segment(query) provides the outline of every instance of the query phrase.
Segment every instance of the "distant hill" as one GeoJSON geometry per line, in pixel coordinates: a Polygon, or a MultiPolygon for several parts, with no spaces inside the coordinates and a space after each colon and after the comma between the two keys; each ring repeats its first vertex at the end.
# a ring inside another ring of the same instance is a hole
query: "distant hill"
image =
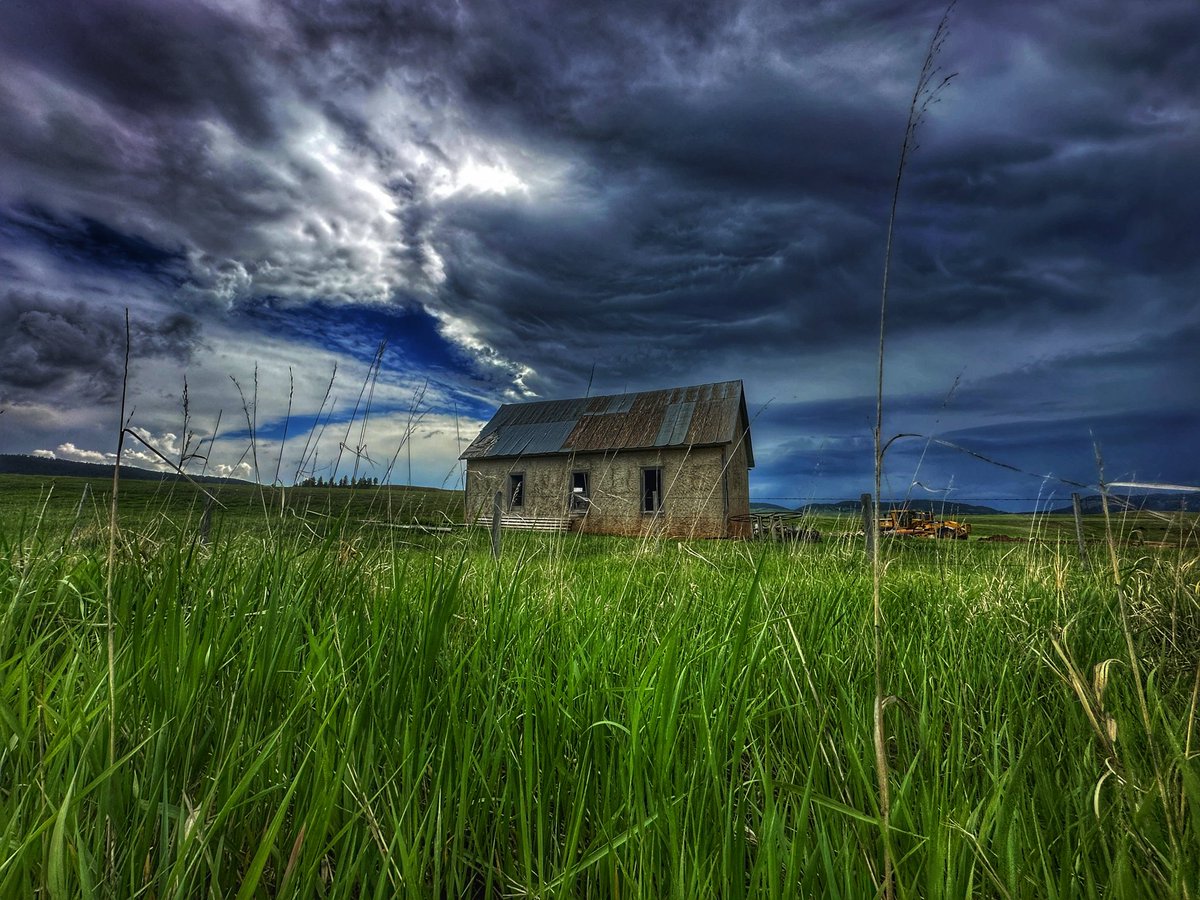
{"type": "Polygon", "coordinates": [[[791,508],[776,504],[764,502],[751,501],[750,508],[752,513],[760,512],[764,513],[783,512],[793,512],[791,508]]]}
{"type": "MultiPolygon", "coordinates": [[[[1110,513],[1117,513],[1127,510],[1143,510],[1161,512],[1178,512],[1182,509],[1191,512],[1200,512],[1200,493],[1192,493],[1114,494],[1109,494],[1109,503],[1110,513]]],[[[1084,515],[1095,515],[1103,513],[1102,501],[1099,495],[1081,496],[1081,510],[1084,515]]],[[[1052,514],[1073,514],[1072,504],[1069,504],[1047,511],[1052,514]]]]}
{"type": "MultiPolygon", "coordinates": [[[[949,501],[915,499],[910,501],[896,500],[884,500],[880,502],[885,511],[893,507],[930,512],[938,516],[962,518],[967,516],[1002,515],[1002,511],[987,506],[949,501]]],[[[835,503],[814,503],[803,505],[802,510],[810,512],[839,513],[857,513],[861,511],[860,501],[856,499],[839,501],[835,503]]]]}
{"type": "MultiPolygon", "coordinates": [[[[0,454],[0,474],[8,474],[52,477],[111,478],[113,469],[112,465],[11,454],[0,454]]],[[[183,481],[182,477],[172,472],[159,472],[126,465],[121,465],[120,474],[121,479],[159,481],[183,481]]],[[[210,484],[249,484],[253,483],[241,479],[213,476],[189,475],[194,482],[210,484]]]]}
{"type": "Polygon", "coordinates": [[[822,513],[838,513],[842,514],[857,513],[861,510],[860,500],[845,500],[831,503],[814,503],[802,504],[799,509],[807,512],[822,513]]]}

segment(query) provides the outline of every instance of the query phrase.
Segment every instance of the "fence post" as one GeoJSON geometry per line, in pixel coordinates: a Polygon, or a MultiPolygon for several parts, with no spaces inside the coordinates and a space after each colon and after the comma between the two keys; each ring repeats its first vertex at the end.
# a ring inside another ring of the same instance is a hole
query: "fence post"
{"type": "Polygon", "coordinates": [[[209,544],[210,536],[213,502],[213,498],[209,495],[205,499],[202,515],[199,527],[199,538],[201,545],[207,546],[209,544]]]}
{"type": "Polygon", "coordinates": [[[868,493],[863,493],[860,498],[861,509],[865,539],[866,554],[870,557],[873,553],[874,542],[877,538],[877,528],[873,508],[873,496],[868,493]]]}
{"type": "Polygon", "coordinates": [[[1090,564],[1087,554],[1083,528],[1081,498],[1079,493],[1071,493],[1074,522],[1080,559],[1085,568],[1090,568],[1090,564]]]}
{"type": "Polygon", "coordinates": [[[503,495],[501,491],[496,491],[493,500],[493,508],[491,524],[491,539],[492,553],[493,557],[499,559],[501,555],[501,523],[502,517],[503,495]]]}

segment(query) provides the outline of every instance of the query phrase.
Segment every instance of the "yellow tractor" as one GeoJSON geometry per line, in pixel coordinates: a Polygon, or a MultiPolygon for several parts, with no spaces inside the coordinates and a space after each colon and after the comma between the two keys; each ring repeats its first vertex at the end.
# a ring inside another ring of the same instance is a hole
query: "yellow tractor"
{"type": "Polygon", "coordinates": [[[924,511],[904,508],[891,508],[887,516],[879,519],[878,524],[880,533],[903,536],[967,540],[971,532],[971,524],[951,519],[935,519],[931,514],[924,511]]]}

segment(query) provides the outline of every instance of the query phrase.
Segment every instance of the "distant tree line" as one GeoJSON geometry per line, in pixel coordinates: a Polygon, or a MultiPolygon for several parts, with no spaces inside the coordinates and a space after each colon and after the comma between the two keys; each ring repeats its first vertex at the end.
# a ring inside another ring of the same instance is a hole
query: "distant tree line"
{"type": "Polygon", "coordinates": [[[322,476],[314,477],[309,477],[298,483],[299,487],[338,487],[342,488],[353,487],[370,487],[379,485],[379,477],[370,477],[364,476],[352,481],[348,476],[344,475],[336,481],[332,478],[327,481],[322,476]]]}

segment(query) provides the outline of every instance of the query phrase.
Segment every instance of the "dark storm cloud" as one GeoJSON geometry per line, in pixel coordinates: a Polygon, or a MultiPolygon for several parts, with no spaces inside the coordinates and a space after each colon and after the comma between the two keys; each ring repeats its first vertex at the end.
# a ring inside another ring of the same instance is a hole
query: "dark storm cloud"
{"type": "Polygon", "coordinates": [[[1054,48],[1073,66],[1095,78],[1106,80],[1142,79],[1141,84],[1131,83],[1128,90],[1134,94],[1147,85],[1156,90],[1191,90],[1200,85],[1200,27],[1194,4],[1188,0],[1164,0],[1141,8],[1116,1],[1070,0],[1059,4],[1017,3],[992,5],[977,11],[981,25],[1036,36],[1049,34],[1055,36],[1054,48]]]}
{"type": "MultiPolygon", "coordinates": [[[[48,402],[75,407],[81,402],[108,401],[119,395],[123,373],[125,346],[125,324],[121,310],[13,291],[0,294],[0,403],[48,402]]],[[[153,320],[135,316],[130,319],[130,343],[138,348],[138,358],[152,361],[155,356],[187,360],[200,337],[196,321],[180,313],[153,320]]]]}
{"type": "Polygon", "coordinates": [[[1031,499],[1040,491],[1052,490],[1062,497],[1080,489],[1080,485],[1098,486],[1101,476],[1096,457],[1098,449],[1104,461],[1105,481],[1139,480],[1162,483],[1195,484],[1195,463],[1185,455],[1167,454],[1147,436],[1168,436],[1170,441],[1192,446],[1200,437],[1200,422],[1191,409],[1166,411],[1152,410],[1021,424],[1020,429],[980,428],[948,433],[944,438],[955,447],[913,441],[904,447],[892,463],[896,476],[892,482],[894,489],[904,488],[912,472],[921,483],[956,490],[959,496],[1031,499]],[[967,447],[988,459],[970,455],[956,447],[967,447]],[[996,460],[1021,471],[998,466],[987,460],[996,460]]]}
{"type": "Polygon", "coordinates": [[[412,252],[392,246],[396,218],[386,204],[388,186],[369,165],[379,150],[354,132],[355,110],[327,118],[323,111],[341,105],[327,69],[314,73],[279,11],[258,19],[238,5],[125,1],[60,5],[51,13],[32,3],[8,10],[0,40],[8,76],[0,87],[0,114],[7,125],[0,146],[0,202],[35,207],[57,218],[91,219],[128,238],[180,249],[188,257],[191,290],[226,303],[261,293],[333,297],[387,296],[389,280],[400,281],[412,252]]]}
{"type": "Polygon", "coordinates": [[[960,388],[952,403],[962,408],[987,410],[990,417],[1012,421],[1077,416],[1084,412],[1101,418],[1123,411],[1164,415],[1193,413],[1200,408],[1200,324],[1194,323],[1141,338],[1124,339],[1063,359],[1048,358],[960,388]]]}
{"type": "Polygon", "coordinates": [[[15,3],[6,8],[4,26],[0,31],[0,47],[8,57],[36,68],[136,120],[193,119],[216,114],[252,138],[270,138],[274,132],[268,96],[243,77],[254,58],[262,53],[261,35],[230,14],[203,4],[160,0],[131,0],[121,3],[96,3],[85,0],[69,0],[55,4],[52,22],[37,3],[15,3]]]}
{"type": "MultiPolygon", "coordinates": [[[[249,330],[271,331],[266,305],[294,311],[295,344],[319,342],[322,321],[344,309],[344,328],[326,328],[329,350],[359,356],[389,330],[410,328],[411,361],[430,360],[475,397],[531,389],[545,397],[743,376],[755,406],[777,397],[756,425],[760,484],[781,485],[804,472],[841,494],[860,477],[862,442],[869,434],[885,226],[908,99],[940,6],[870,0],[825,4],[702,2],[269,2],[261,4],[99,0],[8,9],[0,34],[7,76],[0,86],[0,201],[36,260],[0,251],[0,271],[31,287],[3,302],[31,303],[45,258],[57,259],[60,274],[99,268],[157,278],[162,321],[195,303],[249,330]]],[[[1113,445],[1136,455],[1137,429],[1152,421],[1183,435],[1196,388],[1200,214],[1200,13],[1193,0],[1026,2],[957,7],[941,64],[959,75],[929,112],[900,197],[890,297],[887,426],[995,438],[1003,455],[1036,435],[1049,455],[1068,453],[1060,437],[1084,421],[1107,421],[1113,445]]],[[[110,335],[113,295],[94,292],[56,316],[110,335]]],[[[31,372],[71,379],[91,362],[54,354],[63,343],[37,347],[31,372]]],[[[109,388],[112,353],[95,351],[109,388]]]]}
{"type": "Polygon", "coordinates": [[[413,87],[430,103],[456,96],[494,117],[493,124],[502,129],[525,129],[542,123],[552,128],[574,118],[575,105],[624,90],[644,72],[655,72],[664,60],[701,65],[710,51],[724,44],[743,7],[731,2],[686,2],[530,3],[474,2],[469,4],[376,0],[313,4],[299,0],[283,4],[308,53],[329,54],[354,49],[344,74],[367,85],[397,68],[404,69],[413,87]],[[507,113],[517,113],[517,123],[507,113]]]}
{"type": "MultiPolygon", "coordinates": [[[[1096,446],[1109,461],[1108,480],[1137,479],[1193,484],[1196,478],[1194,454],[1164,451],[1165,445],[1192,447],[1200,436],[1200,359],[1200,326],[1195,325],[1139,340],[1126,340],[1063,360],[1045,359],[996,376],[950,386],[948,390],[891,398],[885,406],[884,437],[908,434],[895,442],[886,457],[886,487],[891,495],[905,495],[914,484],[956,490],[958,498],[1035,498],[1041,481],[1060,492],[1072,490],[1068,482],[1097,483],[1096,446]]],[[[763,496],[792,498],[802,484],[806,499],[836,500],[855,496],[870,487],[874,398],[864,397],[816,403],[776,402],[763,411],[754,426],[758,441],[756,479],[763,496]]]]}
{"type": "Polygon", "coordinates": [[[122,272],[159,278],[168,283],[178,284],[185,275],[185,260],[181,252],[156,245],[139,237],[122,233],[101,222],[86,217],[76,220],[59,217],[45,210],[22,208],[0,214],[0,235],[10,244],[32,244],[52,253],[59,262],[76,268],[122,272]]]}
{"type": "MultiPolygon", "coordinates": [[[[846,15],[788,24],[796,71],[751,65],[751,55],[788,49],[753,27],[783,15],[764,6],[742,11],[741,23],[719,7],[702,18],[722,48],[691,39],[668,17],[622,11],[553,16],[553,29],[538,28],[539,14],[500,22],[473,9],[442,28],[457,28],[460,52],[438,72],[497,129],[521,127],[525,140],[568,149],[577,202],[557,209],[495,201],[464,202],[444,209],[437,234],[449,275],[439,300],[477,324],[496,345],[539,370],[542,390],[580,384],[595,363],[617,385],[638,371],[660,380],[711,362],[714,336],[729,359],[863,344],[873,331],[886,198],[903,111],[903,95],[871,83],[878,70],[836,72],[823,81],[804,67],[805,50],[848,24],[846,15]],[[473,37],[485,25],[497,38],[484,51],[473,37]],[[565,362],[560,350],[564,338],[583,351],[565,362]]],[[[1146,95],[1125,88],[1113,104],[1087,87],[1099,78],[1118,84],[1124,62],[1109,67],[1105,57],[1114,28],[1092,47],[1039,8],[1025,17],[955,22],[978,47],[950,44],[961,90],[978,89],[980,106],[1002,99],[993,83],[997,54],[1006,37],[1028,41],[1045,54],[1067,45],[1066,61],[1026,116],[1002,115],[989,132],[927,126],[927,142],[910,166],[894,272],[892,334],[1019,321],[1030,331],[1070,319],[1117,319],[1130,310],[1131,273],[1154,276],[1137,306],[1191,312],[1196,304],[1187,276],[1195,275],[1195,260],[1177,234],[1198,216],[1194,112],[1139,121],[1146,95]],[[1109,144],[1080,152],[1081,140],[1107,140],[1109,144]]],[[[892,7],[861,18],[894,34],[880,43],[917,66],[928,19],[892,7]]],[[[1180,19],[1183,6],[1140,18],[1113,5],[1110,11],[1138,43],[1151,42],[1163,57],[1193,53],[1185,43],[1175,55],[1162,22],[1180,19]]],[[[1154,84],[1157,109],[1171,109],[1171,82],[1154,84]]],[[[1187,77],[1187,66],[1165,63],[1146,71],[1187,77]]]]}

